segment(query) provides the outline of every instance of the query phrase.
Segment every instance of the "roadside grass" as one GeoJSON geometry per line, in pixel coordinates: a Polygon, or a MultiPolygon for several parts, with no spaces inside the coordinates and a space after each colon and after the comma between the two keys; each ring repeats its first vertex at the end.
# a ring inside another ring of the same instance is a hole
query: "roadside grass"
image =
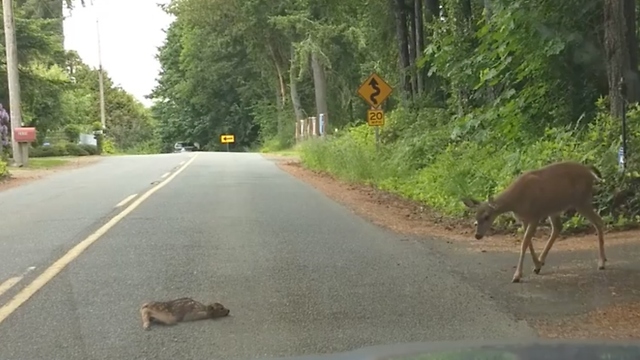
{"type": "Polygon", "coordinates": [[[62,166],[68,163],[72,160],[78,157],[75,156],[66,156],[62,157],[56,157],[34,158],[30,158],[27,165],[26,169],[47,169],[62,166]]]}
{"type": "Polygon", "coordinates": [[[300,143],[291,147],[285,149],[273,150],[268,147],[263,147],[259,149],[260,153],[280,156],[287,157],[299,157],[301,153],[300,143]]]}

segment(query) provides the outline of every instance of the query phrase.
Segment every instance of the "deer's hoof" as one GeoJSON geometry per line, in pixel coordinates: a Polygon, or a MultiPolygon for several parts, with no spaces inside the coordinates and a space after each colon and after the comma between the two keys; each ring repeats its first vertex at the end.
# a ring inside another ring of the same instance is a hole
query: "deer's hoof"
{"type": "Polygon", "coordinates": [[[512,283],[518,283],[520,282],[520,278],[519,277],[515,277],[512,279],[512,283]]]}

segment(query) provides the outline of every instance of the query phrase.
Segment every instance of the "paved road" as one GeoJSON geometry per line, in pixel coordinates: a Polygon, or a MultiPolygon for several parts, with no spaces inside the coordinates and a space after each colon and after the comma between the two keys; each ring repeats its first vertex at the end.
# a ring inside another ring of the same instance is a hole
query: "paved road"
{"type": "Polygon", "coordinates": [[[0,282],[9,277],[19,275],[32,266],[39,268],[46,267],[114,215],[119,209],[115,206],[129,196],[135,194],[140,194],[152,187],[152,182],[161,180],[162,176],[189,159],[189,153],[146,156],[106,157],[97,164],[62,172],[58,172],[42,180],[0,192],[0,229],[2,229],[0,244],[0,282]]]}
{"type": "MultiPolygon", "coordinates": [[[[371,225],[306,184],[279,170],[274,163],[256,154],[200,153],[182,173],[146,200],[23,305],[0,324],[0,359],[246,359],[344,351],[368,345],[434,340],[517,338],[534,336],[532,330],[504,313],[500,306],[453,272],[445,254],[423,242],[411,241],[371,225]],[[142,330],[137,308],[143,301],[168,299],[188,295],[204,301],[220,301],[233,310],[229,318],[142,330]]],[[[24,234],[21,241],[4,238],[0,242],[0,267],[5,275],[5,253],[10,250],[9,262],[18,268],[28,266],[36,259],[54,262],[57,248],[67,248],[104,222],[114,204],[129,194],[138,193],[188,156],[182,154],[131,158],[116,158],[69,174],[43,180],[20,190],[34,199],[55,198],[62,206],[44,202],[45,210],[35,210],[37,241],[29,236],[32,229],[11,229],[11,234],[24,234]],[[54,186],[65,186],[54,196],[54,186]]],[[[0,203],[10,196],[0,193],[0,203]]],[[[15,290],[29,283],[27,278],[15,290]]]]}

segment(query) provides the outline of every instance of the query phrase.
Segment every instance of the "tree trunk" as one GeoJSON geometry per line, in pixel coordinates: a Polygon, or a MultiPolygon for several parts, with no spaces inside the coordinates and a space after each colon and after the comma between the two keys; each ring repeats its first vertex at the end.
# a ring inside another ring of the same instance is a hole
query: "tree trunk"
{"type": "Polygon", "coordinates": [[[403,94],[403,100],[409,100],[412,98],[411,79],[409,70],[410,64],[410,58],[408,46],[407,16],[406,16],[404,0],[391,0],[393,7],[395,16],[396,28],[396,33],[399,49],[399,65],[401,77],[401,86],[404,91],[403,94]]]}
{"type": "Polygon", "coordinates": [[[628,72],[624,75],[627,91],[627,101],[631,103],[640,102],[640,75],[638,71],[638,39],[636,33],[637,29],[636,22],[636,5],[635,0],[624,0],[624,9],[626,30],[625,35],[628,54],[629,64],[628,72]]]}
{"type": "Polygon", "coordinates": [[[290,94],[292,102],[293,108],[295,114],[297,127],[300,123],[300,120],[304,119],[304,113],[302,107],[300,98],[297,87],[297,68],[293,60],[295,57],[295,49],[291,45],[291,57],[292,61],[291,63],[289,76],[290,86],[290,94]]]}
{"type": "Polygon", "coordinates": [[[628,55],[627,44],[625,40],[625,34],[624,23],[625,19],[624,12],[623,0],[604,0],[604,17],[605,39],[605,51],[607,59],[607,73],[609,89],[610,112],[613,117],[620,118],[622,114],[624,103],[620,86],[621,79],[624,76],[625,62],[628,62],[628,55]]]}
{"type": "Polygon", "coordinates": [[[430,22],[440,17],[440,4],[439,0],[425,0],[425,7],[427,11],[426,16],[427,22],[430,22]]]}
{"type": "Polygon", "coordinates": [[[322,135],[323,137],[328,131],[329,127],[329,123],[327,99],[327,87],[325,70],[319,59],[317,52],[315,50],[311,55],[311,63],[313,75],[317,114],[318,121],[320,114],[324,114],[324,128],[325,130],[322,135]]]}
{"type": "Polygon", "coordinates": [[[416,60],[418,56],[418,53],[416,48],[417,40],[416,33],[417,35],[417,24],[415,10],[414,6],[405,8],[405,13],[406,12],[410,30],[408,37],[408,42],[410,66],[410,71],[412,90],[413,95],[418,93],[417,68],[417,64],[416,60]]]}
{"type": "Polygon", "coordinates": [[[286,103],[286,88],[285,84],[284,75],[273,47],[269,43],[268,47],[271,54],[272,58],[277,74],[278,78],[279,92],[280,93],[278,102],[279,106],[279,110],[283,109],[286,103]]]}
{"type": "MultiPolygon", "coordinates": [[[[422,57],[424,49],[424,34],[423,13],[422,0],[414,0],[414,11],[415,34],[416,62],[417,63],[422,57]]],[[[421,96],[423,94],[424,86],[425,67],[419,68],[416,64],[417,91],[418,96],[421,96]]]]}
{"type": "MultiPolygon", "coordinates": [[[[485,21],[487,24],[491,21],[492,13],[491,4],[491,0],[484,0],[483,2],[485,13],[485,21]]],[[[487,95],[488,99],[490,102],[494,102],[496,98],[496,93],[494,87],[490,85],[487,85],[487,95]]]]}

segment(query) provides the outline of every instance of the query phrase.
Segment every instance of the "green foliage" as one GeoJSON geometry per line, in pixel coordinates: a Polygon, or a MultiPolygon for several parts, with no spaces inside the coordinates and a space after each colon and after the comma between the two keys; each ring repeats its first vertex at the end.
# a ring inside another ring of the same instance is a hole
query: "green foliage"
{"type": "Polygon", "coordinates": [[[111,139],[103,137],[102,135],[98,135],[98,139],[99,139],[97,148],[100,154],[115,154],[118,152],[114,143],[111,139]]]}
{"type": "Polygon", "coordinates": [[[4,161],[0,160],[0,179],[1,179],[7,176],[9,173],[8,174],[7,163],[4,161]]]}
{"type": "MultiPolygon", "coordinates": [[[[76,142],[80,133],[89,133],[92,123],[100,119],[98,71],[86,65],[74,51],[65,51],[63,46],[62,5],[59,0],[24,0],[16,3],[16,35],[19,48],[20,79],[22,102],[22,121],[28,126],[35,126],[39,132],[37,142],[39,146],[53,133],[65,133],[70,142],[76,142]]],[[[115,146],[127,150],[149,141],[155,137],[155,123],[151,117],[151,113],[130,94],[115,86],[106,72],[104,75],[107,127],[113,131],[115,146]]],[[[8,107],[8,98],[6,69],[3,65],[0,69],[0,102],[8,107]]],[[[0,48],[4,54],[4,28],[0,26],[0,48]]],[[[72,1],[67,1],[67,5],[71,7],[72,1]]]]}
{"type": "MultiPolygon", "coordinates": [[[[301,149],[301,160],[311,169],[329,172],[345,180],[369,183],[380,188],[429,205],[443,215],[454,217],[469,216],[460,199],[467,196],[483,199],[504,189],[515,177],[524,171],[542,166],[552,161],[574,160],[594,165],[602,172],[605,182],[599,186],[596,201],[598,209],[610,226],[626,227],[632,222],[640,221],[640,202],[635,196],[619,199],[623,204],[623,216],[619,216],[621,208],[614,208],[613,197],[624,189],[629,190],[640,176],[640,154],[631,152],[628,160],[631,167],[625,179],[619,175],[617,164],[617,152],[619,144],[619,122],[606,115],[604,108],[590,124],[580,126],[550,127],[540,136],[525,147],[515,148],[510,146],[507,140],[499,142],[494,139],[482,141],[452,141],[447,132],[437,128],[428,136],[414,135],[412,139],[385,144],[376,151],[372,130],[366,125],[350,128],[341,135],[327,141],[308,141],[301,149]],[[407,162],[417,158],[407,149],[416,150],[429,149],[428,153],[434,155],[418,161],[419,165],[408,169],[407,162]],[[406,146],[420,141],[424,142],[416,146],[406,146]]],[[[630,148],[640,148],[640,108],[634,107],[628,114],[630,129],[630,148]]],[[[569,229],[589,226],[584,219],[578,217],[570,218],[565,227],[569,229]]],[[[504,217],[498,226],[509,226],[508,218],[504,217]]]]}
{"type": "MultiPolygon", "coordinates": [[[[219,150],[219,134],[235,133],[238,147],[251,147],[271,152],[293,147],[296,119],[316,115],[325,102],[328,109],[329,129],[338,129],[337,134],[303,143],[300,150],[305,166],[332,173],[348,181],[365,182],[427,204],[444,215],[458,218],[468,216],[459,199],[463,196],[483,197],[501,190],[518,174],[556,160],[574,159],[598,166],[607,179],[597,197],[598,208],[611,225],[620,226],[635,222],[640,208],[640,195],[635,196],[635,178],[617,176],[616,152],[620,142],[619,120],[610,119],[607,109],[608,81],[606,70],[609,65],[603,44],[604,2],[597,0],[538,1],[514,0],[468,1],[440,0],[441,9],[427,9],[432,2],[405,2],[406,7],[395,7],[402,2],[385,0],[324,1],[290,0],[231,0],[227,1],[175,0],[164,9],[176,17],[158,54],[162,69],[157,86],[150,96],[157,101],[152,110],[158,149],[168,151],[175,141],[199,142],[203,149],[219,150]],[[363,124],[368,106],[355,94],[358,86],[374,70],[395,88],[384,106],[386,122],[376,146],[372,129],[363,124]],[[412,55],[413,38],[401,38],[403,25],[411,29],[415,3],[423,7],[424,50],[412,55]]],[[[629,111],[629,121],[632,125],[629,162],[634,166],[640,146],[636,139],[638,108],[629,111]]],[[[585,223],[580,218],[570,218],[568,227],[580,228],[585,223]]]]}
{"type": "Polygon", "coordinates": [[[64,129],[64,133],[67,138],[67,141],[74,143],[78,141],[80,135],[82,130],[80,126],[76,124],[68,124],[64,129]]]}
{"type": "Polygon", "coordinates": [[[98,151],[97,147],[93,145],[69,143],[61,143],[51,146],[43,146],[30,149],[29,156],[34,158],[43,157],[77,156],[82,156],[97,155],[98,151]]]}

